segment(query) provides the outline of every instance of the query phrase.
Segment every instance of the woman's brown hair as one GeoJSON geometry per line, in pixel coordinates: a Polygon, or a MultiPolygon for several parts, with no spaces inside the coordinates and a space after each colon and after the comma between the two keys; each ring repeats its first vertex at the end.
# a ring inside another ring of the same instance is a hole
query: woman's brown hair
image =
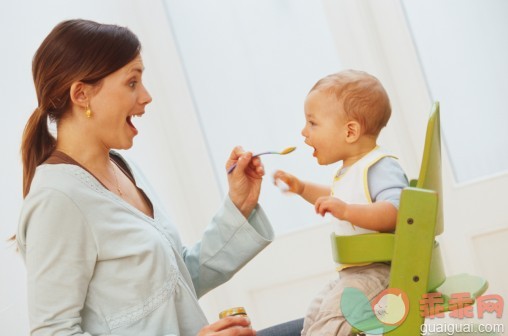
{"type": "Polygon", "coordinates": [[[44,162],[55,148],[56,140],[49,130],[47,121],[58,122],[71,106],[70,95],[70,87],[74,82],[79,81],[89,84],[96,85],[105,77],[126,65],[139,55],[141,48],[139,40],[129,29],[115,25],[102,24],[87,20],[68,20],[58,24],[45,39],[35,53],[32,64],[32,70],[38,105],[30,117],[25,127],[22,139],[21,152],[23,167],[23,197],[27,196],[37,166],[44,162]]]}

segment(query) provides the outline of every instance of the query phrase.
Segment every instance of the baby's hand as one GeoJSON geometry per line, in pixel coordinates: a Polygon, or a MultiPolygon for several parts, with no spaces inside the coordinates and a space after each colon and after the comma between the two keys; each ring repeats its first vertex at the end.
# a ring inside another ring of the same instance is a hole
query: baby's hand
{"type": "Polygon", "coordinates": [[[328,212],[332,214],[336,218],[343,220],[345,219],[347,207],[347,203],[337,198],[330,196],[323,196],[325,197],[320,197],[316,200],[315,205],[315,210],[317,214],[324,216],[328,212]]]}
{"type": "Polygon", "coordinates": [[[282,192],[289,192],[290,188],[289,187],[284,181],[279,178],[275,180],[274,183],[282,192]]]}
{"type": "Polygon", "coordinates": [[[284,192],[289,192],[299,194],[301,194],[303,190],[303,183],[299,179],[292,175],[278,169],[273,176],[274,180],[274,184],[280,188],[284,192]]]}

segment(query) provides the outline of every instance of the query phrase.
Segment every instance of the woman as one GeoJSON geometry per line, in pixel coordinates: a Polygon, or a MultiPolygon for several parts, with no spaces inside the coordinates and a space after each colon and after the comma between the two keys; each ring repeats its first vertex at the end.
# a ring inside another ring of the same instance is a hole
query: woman
{"type": "Polygon", "coordinates": [[[226,166],[238,163],[237,170],[228,175],[229,193],[221,209],[210,224],[200,242],[189,248],[182,246],[177,230],[170,221],[147,181],[136,166],[112,149],[130,149],[137,132],[132,119],[145,113],[145,107],[152,99],[142,82],[143,66],[138,38],[126,28],[83,20],[70,20],[58,24],[45,39],[33,57],[33,73],[38,105],[26,125],[22,142],[24,200],[17,239],[20,251],[26,262],[30,327],[32,335],[255,335],[247,319],[240,317],[229,317],[209,325],[197,301],[199,297],[226,281],[249,260],[272,241],[273,231],[266,217],[257,204],[264,169],[259,159],[238,147],[233,150],[226,166]],[[56,138],[48,131],[48,119],[57,124],[56,138]]]}

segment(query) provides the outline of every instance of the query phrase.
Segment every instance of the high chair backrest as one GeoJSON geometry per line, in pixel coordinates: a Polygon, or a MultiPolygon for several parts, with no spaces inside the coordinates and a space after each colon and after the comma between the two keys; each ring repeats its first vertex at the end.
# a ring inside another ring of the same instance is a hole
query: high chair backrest
{"type": "Polygon", "coordinates": [[[432,291],[442,284],[446,278],[441,257],[439,245],[435,240],[435,236],[443,231],[442,201],[441,158],[440,124],[439,119],[439,103],[435,102],[433,106],[427,124],[427,130],[420,173],[417,181],[412,181],[410,187],[404,189],[401,194],[391,263],[390,288],[402,289],[407,295],[409,300],[408,314],[404,323],[390,333],[396,336],[414,335],[424,320],[419,311],[419,303],[425,293],[432,291]]]}
{"type": "Polygon", "coordinates": [[[419,176],[415,186],[418,188],[429,190],[435,190],[438,194],[438,209],[436,223],[435,236],[440,235],[443,231],[444,227],[443,222],[443,207],[441,167],[441,147],[440,124],[440,109],[439,102],[435,102],[428,122],[423,155],[419,176]]]}

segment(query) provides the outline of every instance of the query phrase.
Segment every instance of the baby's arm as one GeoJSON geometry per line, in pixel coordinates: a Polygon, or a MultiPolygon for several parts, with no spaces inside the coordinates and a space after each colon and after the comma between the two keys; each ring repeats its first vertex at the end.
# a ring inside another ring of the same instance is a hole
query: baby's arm
{"type": "Polygon", "coordinates": [[[389,232],[394,230],[395,228],[397,216],[397,208],[391,203],[387,201],[382,201],[369,204],[348,204],[341,200],[331,196],[317,198],[315,205],[316,213],[323,215],[327,212],[330,212],[336,218],[347,221],[356,226],[371,230],[382,232],[389,232]]]}
{"type": "Polygon", "coordinates": [[[316,200],[320,197],[325,196],[330,194],[330,187],[317,184],[309,182],[302,181],[296,177],[283,171],[279,170],[274,173],[274,178],[275,184],[278,179],[286,183],[289,189],[286,191],[294,193],[299,195],[311,204],[315,204],[316,200]]]}
{"type": "Polygon", "coordinates": [[[397,161],[389,157],[381,159],[368,170],[369,191],[373,203],[367,204],[348,204],[338,198],[326,197],[320,198],[316,201],[315,206],[316,212],[323,215],[327,212],[340,219],[348,221],[354,225],[367,229],[383,232],[389,232],[395,229],[400,196],[402,189],[408,186],[407,177],[397,161]]]}

